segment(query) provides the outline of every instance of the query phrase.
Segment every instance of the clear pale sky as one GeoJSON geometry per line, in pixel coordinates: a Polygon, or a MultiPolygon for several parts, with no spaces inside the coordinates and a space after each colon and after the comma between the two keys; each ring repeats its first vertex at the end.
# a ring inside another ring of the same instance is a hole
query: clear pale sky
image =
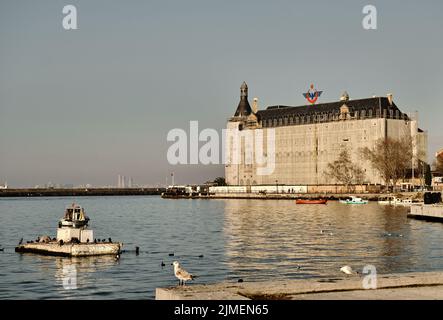
{"type": "Polygon", "coordinates": [[[239,100],[239,87],[244,80],[248,83],[250,100],[258,96],[260,108],[275,104],[298,105],[305,104],[302,94],[312,81],[323,92],[319,102],[336,101],[345,89],[352,99],[393,93],[395,102],[403,112],[419,111],[421,128],[429,132],[429,155],[443,147],[443,5],[442,0],[416,1],[257,1],[194,0],[178,1],[74,1],[44,1],[0,0],[0,184],[6,179],[11,186],[32,186],[45,183],[109,185],[117,185],[117,174],[133,177],[138,184],[164,184],[169,172],[174,171],[178,184],[203,182],[224,174],[223,165],[194,165],[174,167],[167,163],[167,132],[175,127],[189,131],[189,120],[198,120],[201,128],[224,128],[227,120],[234,113],[239,100]],[[76,5],[78,12],[78,30],[66,31],[62,28],[62,7],[68,4],[76,5]],[[362,29],[362,8],[367,4],[376,5],[378,12],[378,30],[362,29]]]}

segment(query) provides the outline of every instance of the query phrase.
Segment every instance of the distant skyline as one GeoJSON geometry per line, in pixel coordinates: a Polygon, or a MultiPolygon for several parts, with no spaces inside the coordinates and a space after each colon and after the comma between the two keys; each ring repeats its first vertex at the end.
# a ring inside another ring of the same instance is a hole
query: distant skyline
{"type": "Polygon", "coordinates": [[[238,106],[240,85],[245,80],[249,87],[249,98],[258,97],[260,110],[271,105],[306,105],[303,95],[311,83],[324,92],[317,103],[337,101],[344,90],[354,99],[393,94],[396,105],[404,112],[419,111],[419,127],[428,131],[430,161],[438,149],[443,148],[443,36],[443,4],[442,0],[414,1],[319,1],[210,1],[198,0],[176,1],[74,1],[12,1],[0,0],[0,186],[6,181],[10,187],[42,185],[50,181],[55,184],[92,185],[117,185],[118,174],[132,177],[138,185],[163,185],[173,171],[176,183],[200,183],[224,175],[224,165],[168,165],[166,155],[169,144],[165,138],[169,130],[179,127],[189,132],[189,121],[198,119],[200,129],[211,128],[221,131],[238,106]],[[78,13],[78,30],[65,31],[62,27],[62,7],[68,4],[76,6],[78,13]],[[376,5],[378,15],[378,30],[364,30],[361,23],[364,16],[361,9],[368,4],[376,5]]]}

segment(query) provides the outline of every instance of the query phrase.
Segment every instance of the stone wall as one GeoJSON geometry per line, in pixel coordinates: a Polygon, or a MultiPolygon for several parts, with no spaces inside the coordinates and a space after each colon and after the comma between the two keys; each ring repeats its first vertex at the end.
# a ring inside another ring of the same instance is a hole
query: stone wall
{"type": "MultiPolygon", "coordinates": [[[[294,125],[284,125],[271,128],[262,128],[258,126],[237,131],[239,135],[252,137],[250,141],[246,138],[240,138],[241,142],[236,150],[234,139],[226,139],[226,153],[231,156],[226,165],[225,170],[226,181],[230,185],[273,185],[277,184],[298,185],[336,184],[338,182],[325,175],[328,163],[335,161],[342,149],[348,149],[353,162],[365,171],[365,184],[383,184],[382,178],[361,155],[361,150],[365,147],[372,148],[378,139],[386,137],[398,139],[409,134],[412,138],[416,149],[415,154],[421,154],[424,159],[426,157],[427,137],[425,132],[417,133],[417,121],[413,120],[378,118],[369,118],[294,125]],[[256,163],[257,155],[255,151],[258,145],[263,145],[264,155],[268,149],[267,140],[270,130],[275,130],[275,169],[271,175],[259,175],[257,169],[263,167],[256,163]],[[240,164],[233,163],[232,156],[238,151],[240,164]],[[262,130],[263,140],[257,139],[255,131],[262,130]],[[252,162],[247,165],[249,151],[252,152],[252,162]]],[[[231,130],[243,125],[241,121],[229,121],[227,127],[231,130]]]]}

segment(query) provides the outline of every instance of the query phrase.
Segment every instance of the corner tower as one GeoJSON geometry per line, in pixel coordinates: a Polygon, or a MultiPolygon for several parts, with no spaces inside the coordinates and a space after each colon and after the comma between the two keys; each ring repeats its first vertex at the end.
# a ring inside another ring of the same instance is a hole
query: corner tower
{"type": "Polygon", "coordinates": [[[252,112],[252,110],[249,104],[248,99],[248,87],[246,83],[247,82],[243,82],[240,88],[240,101],[239,103],[236,111],[234,117],[245,117],[249,116],[252,112]]]}

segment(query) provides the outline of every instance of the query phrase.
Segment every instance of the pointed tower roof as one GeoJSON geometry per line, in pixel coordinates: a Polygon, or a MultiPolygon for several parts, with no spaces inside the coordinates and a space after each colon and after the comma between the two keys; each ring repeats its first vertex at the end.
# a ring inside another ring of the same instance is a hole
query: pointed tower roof
{"type": "Polygon", "coordinates": [[[249,104],[248,99],[248,87],[246,83],[247,82],[243,82],[240,88],[241,94],[241,98],[234,116],[237,117],[241,117],[250,115],[252,112],[252,110],[249,104]]]}

